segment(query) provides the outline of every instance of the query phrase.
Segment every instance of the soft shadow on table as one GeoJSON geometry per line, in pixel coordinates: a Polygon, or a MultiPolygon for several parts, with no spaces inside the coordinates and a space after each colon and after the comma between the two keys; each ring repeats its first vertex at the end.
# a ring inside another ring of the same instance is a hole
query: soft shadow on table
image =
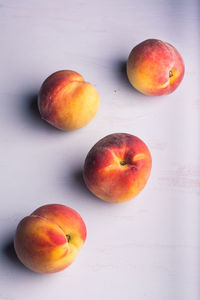
{"type": "Polygon", "coordinates": [[[58,129],[54,127],[42,119],[39,112],[38,108],[37,99],[38,97],[36,93],[34,93],[27,96],[27,113],[29,114],[28,116],[33,123],[37,124],[37,126],[44,127],[42,128],[48,130],[52,131],[63,132],[58,129]]]}
{"type": "Polygon", "coordinates": [[[74,185],[75,183],[75,188],[79,190],[80,193],[85,195],[88,200],[91,201],[89,200],[95,201],[102,204],[103,203],[107,204],[107,202],[105,202],[98,198],[90,192],[85,183],[83,177],[82,170],[81,168],[72,173],[72,178],[74,185]]]}
{"type": "Polygon", "coordinates": [[[38,97],[36,92],[32,92],[25,94],[22,98],[22,100],[21,111],[24,116],[25,122],[26,122],[33,127],[40,130],[45,131],[48,133],[53,133],[55,132],[56,134],[61,133],[59,134],[66,133],[66,132],[60,130],[49,124],[49,123],[42,119],[38,109],[37,101],[37,97],[38,97]]]}
{"type": "Polygon", "coordinates": [[[122,59],[115,62],[115,69],[116,69],[114,73],[117,78],[118,79],[120,88],[123,87],[127,91],[133,95],[133,100],[135,100],[145,102],[150,99],[155,101],[157,97],[153,97],[145,95],[140,92],[133,87],[129,81],[127,74],[126,67],[127,60],[123,59],[122,59]]]}
{"type": "Polygon", "coordinates": [[[117,76],[120,81],[121,85],[122,85],[126,88],[127,88],[132,92],[138,94],[140,94],[130,83],[127,75],[126,66],[127,61],[122,59],[123,60],[120,60],[116,62],[116,66],[117,72],[116,71],[117,76]]]}
{"type": "Polygon", "coordinates": [[[32,94],[34,95],[30,95],[30,97],[27,102],[28,109],[31,117],[33,121],[35,120],[37,122],[42,122],[40,121],[44,122],[43,121],[41,118],[38,108],[37,101],[37,94],[32,94]]]}
{"type": "Polygon", "coordinates": [[[2,245],[2,247],[1,251],[5,259],[12,263],[12,267],[19,270],[20,271],[22,271],[27,272],[31,274],[34,274],[34,272],[33,272],[24,266],[19,260],[16,255],[14,247],[13,238],[10,238],[10,240],[7,240],[5,244],[2,245]]]}

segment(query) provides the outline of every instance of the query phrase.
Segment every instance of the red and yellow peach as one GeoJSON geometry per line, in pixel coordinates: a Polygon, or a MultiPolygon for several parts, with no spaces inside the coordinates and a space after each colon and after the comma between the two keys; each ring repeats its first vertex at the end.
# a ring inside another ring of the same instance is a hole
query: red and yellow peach
{"type": "Polygon", "coordinates": [[[99,198],[108,202],[121,202],[126,201],[136,196],[144,187],[149,177],[151,169],[152,163],[151,155],[148,148],[142,140],[135,136],[125,133],[114,133],[116,134],[111,134],[98,141],[89,152],[85,161],[83,175],[85,183],[90,191],[99,198]]]}
{"type": "Polygon", "coordinates": [[[50,205],[45,205],[37,209],[30,215],[21,220],[17,227],[14,239],[14,245],[16,253],[19,259],[25,266],[33,271],[41,273],[52,273],[60,271],[69,266],[73,262],[76,257],[78,252],[85,242],[86,236],[86,227],[84,222],[80,215],[74,209],[58,204],[48,204],[50,205]]]}
{"type": "Polygon", "coordinates": [[[184,63],[182,58],[178,51],[171,44],[155,39],[148,39],[139,44],[133,48],[128,58],[127,65],[127,73],[129,80],[133,87],[142,93],[148,95],[154,96],[158,96],[172,93],[179,85],[183,79],[184,73],[184,63]]]}
{"type": "Polygon", "coordinates": [[[41,87],[39,92],[38,99],[38,105],[40,113],[42,118],[52,125],[62,130],[72,130],[80,128],[88,124],[95,115],[99,107],[100,100],[99,95],[97,91],[93,85],[85,81],[81,75],[74,71],[68,70],[64,70],[62,71],[58,71],[49,76],[44,82],[41,87]]]}

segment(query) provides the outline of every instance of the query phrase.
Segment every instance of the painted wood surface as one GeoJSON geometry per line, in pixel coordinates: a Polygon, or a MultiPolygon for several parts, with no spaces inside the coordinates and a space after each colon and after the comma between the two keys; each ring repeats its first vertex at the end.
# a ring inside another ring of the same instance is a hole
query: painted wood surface
{"type": "Polygon", "coordinates": [[[86,299],[90,300],[111,299],[196,300],[200,298],[199,282],[200,278],[199,250],[200,173],[199,120],[200,98],[199,89],[200,67],[199,52],[200,44],[199,35],[200,5],[198,1],[146,0],[142,1],[120,0],[103,1],[29,0],[0,0],[0,92],[1,100],[0,111],[1,153],[0,160],[1,172],[0,247],[0,300],[71,299],[75,300],[86,299]],[[17,261],[12,249],[12,239],[18,222],[38,207],[48,203],[61,203],[72,207],[78,211],[85,220],[88,230],[87,242],[74,263],[65,271],[52,275],[39,275],[29,271],[17,261]],[[81,172],[86,154],[89,150],[101,137],[113,132],[127,132],[138,136],[146,142],[152,152],[153,167],[150,179],[145,189],[138,197],[126,203],[115,205],[110,205],[94,197],[85,187],[81,178],[81,172]],[[63,133],[40,120],[36,104],[37,93],[43,80],[50,74],[59,69],[72,69],[82,74],[86,80],[94,84],[101,96],[101,106],[95,119],[86,127],[75,132],[63,133]],[[135,91],[128,82],[125,72],[125,63],[132,48],[137,44],[148,38],[158,38],[174,45],[182,55],[186,66],[185,78],[179,88],[172,95],[161,97],[147,97],[135,91]]]}

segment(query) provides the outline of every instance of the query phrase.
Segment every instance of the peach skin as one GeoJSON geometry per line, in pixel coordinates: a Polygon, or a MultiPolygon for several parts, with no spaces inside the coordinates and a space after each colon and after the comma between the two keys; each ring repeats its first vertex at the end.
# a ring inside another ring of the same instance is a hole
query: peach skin
{"type": "Polygon", "coordinates": [[[93,85],[85,81],[81,75],[74,71],[68,70],[62,70],[54,73],[47,78],[42,85],[39,92],[38,99],[38,107],[42,118],[52,125],[59,129],[64,130],[72,130],[80,128],[88,124],[95,115],[99,107],[100,100],[99,95],[97,91],[93,85]]]}
{"type": "Polygon", "coordinates": [[[115,202],[124,202],[136,196],[144,187],[149,177],[151,169],[152,163],[151,155],[145,143],[137,137],[126,133],[115,133],[107,136],[97,142],[89,152],[85,161],[83,173],[84,180],[86,185],[91,192],[99,198],[105,201],[114,203],[115,202]]]}
{"type": "Polygon", "coordinates": [[[172,93],[179,85],[183,79],[184,73],[184,63],[182,58],[178,51],[170,44],[156,39],[148,39],[133,48],[128,58],[127,65],[127,72],[128,78],[133,87],[142,93],[147,95],[154,96],[158,96],[172,93]]]}
{"type": "Polygon", "coordinates": [[[48,204],[50,205],[45,205],[37,209],[30,215],[21,220],[17,227],[14,239],[14,245],[17,256],[19,259],[25,266],[33,271],[41,273],[52,273],[60,271],[69,266],[73,262],[84,243],[86,238],[86,227],[84,222],[80,215],[74,209],[58,204],[48,204]]]}

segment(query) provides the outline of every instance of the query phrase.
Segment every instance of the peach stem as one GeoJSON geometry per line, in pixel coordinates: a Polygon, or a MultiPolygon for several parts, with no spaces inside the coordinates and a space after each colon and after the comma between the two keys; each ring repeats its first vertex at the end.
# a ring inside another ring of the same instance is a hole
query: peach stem
{"type": "Polygon", "coordinates": [[[127,162],[126,161],[122,161],[119,163],[123,166],[127,164],[127,162]]]}
{"type": "Polygon", "coordinates": [[[71,236],[70,235],[66,235],[68,242],[68,244],[71,238],[71,236]]]}

